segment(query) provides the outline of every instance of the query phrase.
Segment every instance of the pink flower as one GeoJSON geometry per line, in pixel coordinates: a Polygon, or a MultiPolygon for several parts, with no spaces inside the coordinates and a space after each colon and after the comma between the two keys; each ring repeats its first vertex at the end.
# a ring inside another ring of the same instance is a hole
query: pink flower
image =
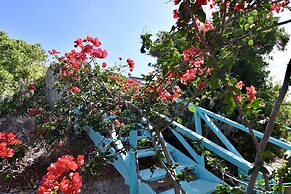
{"type": "Polygon", "coordinates": [[[84,156],[82,155],[78,155],[77,160],[76,161],[79,166],[83,165],[84,163],[84,156]]]}
{"type": "Polygon", "coordinates": [[[247,92],[249,96],[249,100],[252,101],[254,101],[256,98],[255,94],[256,96],[256,91],[254,86],[252,84],[250,87],[246,87],[247,92]]]}
{"type": "Polygon", "coordinates": [[[70,89],[73,93],[80,93],[81,90],[79,90],[81,89],[76,86],[71,86],[70,89]]]}
{"type": "Polygon", "coordinates": [[[32,115],[37,115],[41,114],[45,112],[43,109],[30,109],[30,110],[29,114],[32,115]]]}
{"type": "Polygon", "coordinates": [[[180,0],[174,0],[174,4],[176,5],[179,4],[180,0]]]}
{"type": "Polygon", "coordinates": [[[195,4],[196,4],[201,6],[202,5],[207,5],[207,0],[196,0],[195,4]]]}
{"type": "Polygon", "coordinates": [[[207,88],[206,87],[206,83],[205,82],[201,82],[200,84],[200,88],[203,89],[207,88]]]}
{"type": "Polygon", "coordinates": [[[50,50],[47,52],[51,55],[56,55],[61,53],[59,52],[54,49],[50,50]]]}
{"type": "Polygon", "coordinates": [[[241,90],[242,90],[242,88],[245,84],[241,81],[239,81],[236,85],[237,88],[241,90]]]}
{"type": "Polygon", "coordinates": [[[242,96],[237,95],[236,98],[238,102],[241,102],[243,98],[242,97],[242,96]]]}
{"type": "Polygon", "coordinates": [[[103,62],[102,65],[103,68],[106,68],[107,64],[106,62],[103,62]]]}
{"type": "Polygon", "coordinates": [[[179,13],[176,8],[174,11],[173,9],[173,15],[174,19],[179,18],[179,13]]]}
{"type": "Polygon", "coordinates": [[[244,7],[245,6],[241,3],[237,3],[234,7],[234,10],[239,11],[241,11],[244,7]]]}
{"type": "Polygon", "coordinates": [[[131,59],[129,57],[127,60],[128,66],[129,64],[130,69],[134,69],[135,62],[131,59]]]}
{"type": "Polygon", "coordinates": [[[28,89],[31,90],[35,91],[36,90],[36,86],[32,85],[30,85],[29,84],[28,89]]]}
{"type": "Polygon", "coordinates": [[[82,45],[83,40],[80,38],[79,38],[73,42],[75,43],[74,46],[75,47],[77,47],[82,45]]]}

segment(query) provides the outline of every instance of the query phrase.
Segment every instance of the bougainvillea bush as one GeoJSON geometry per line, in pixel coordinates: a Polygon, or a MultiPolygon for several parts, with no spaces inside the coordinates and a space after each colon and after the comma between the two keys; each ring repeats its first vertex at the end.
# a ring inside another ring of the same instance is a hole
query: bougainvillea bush
{"type": "MultiPolygon", "coordinates": [[[[27,114],[35,118],[36,123],[35,130],[30,134],[34,139],[42,139],[56,147],[55,151],[61,148],[65,150],[62,143],[63,139],[69,138],[74,134],[78,134],[81,139],[90,127],[100,132],[106,138],[111,136],[113,132],[117,133],[116,138],[128,137],[129,132],[142,124],[144,128],[153,133],[153,141],[162,146],[162,152],[167,153],[162,132],[171,125],[161,118],[160,113],[168,116],[171,120],[183,123],[180,117],[185,111],[195,112],[195,108],[188,108],[189,102],[198,105],[208,100],[210,95],[221,95],[226,101],[227,108],[233,111],[237,110],[244,123],[250,130],[250,134],[256,148],[257,157],[249,179],[248,192],[252,192],[254,187],[258,169],[262,169],[262,153],[265,149],[266,143],[272,131],[278,110],[286,93],[290,79],[290,63],[286,72],[286,78],[269,120],[263,140],[259,142],[253,134],[252,125],[248,119],[252,117],[259,118],[260,109],[265,104],[262,99],[256,97],[256,89],[252,84],[247,85],[238,79],[231,73],[231,69],[246,45],[256,47],[256,37],[261,33],[281,23],[259,23],[261,19],[271,18],[274,11],[280,12],[290,4],[288,0],[272,2],[268,0],[258,1],[241,1],[175,0],[174,4],[178,7],[172,13],[177,22],[173,27],[169,39],[177,35],[182,38],[180,49],[174,48],[167,50],[163,50],[167,45],[161,43],[157,49],[151,52],[158,52],[160,57],[157,62],[162,68],[146,75],[141,80],[130,77],[136,65],[133,59],[128,56],[120,56],[115,59],[119,62],[114,67],[106,63],[106,58],[110,53],[103,49],[100,40],[95,37],[88,36],[76,39],[74,43],[75,49],[63,54],[54,49],[48,52],[54,57],[50,67],[55,78],[54,89],[59,95],[53,107],[46,106],[42,101],[38,103],[24,105],[27,114]],[[238,30],[233,30],[231,26],[239,24],[238,30]]],[[[82,185],[83,167],[95,168],[89,156],[73,153],[66,153],[63,155],[59,155],[49,166],[38,186],[38,193],[54,192],[73,193],[79,193],[82,185]]],[[[1,143],[1,149],[6,158],[12,156],[13,152],[10,147],[20,143],[15,135],[8,133],[3,133],[1,143]]],[[[150,35],[143,35],[142,53],[151,48],[150,35]]],[[[100,153],[91,150],[95,155],[107,161],[113,160],[115,156],[100,153]]],[[[168,171],[176,191],[180,189],[177,183],[177,176],[174,171],[168,171]]],[[[159,161],[164,168],[172,168],[171,160],[165,153],[166,166],[160,157],[159,161]]],[[[26,88],[30,91],[38,92],[38,87],[29,84],[26,88]]],[[[117,153],[126,152],[129,146],[117,153]]],[[[113,144],[103,146],[108,150],[113,144]]],[[[267,186],[265,190],[271,190],[267,186]]]]}

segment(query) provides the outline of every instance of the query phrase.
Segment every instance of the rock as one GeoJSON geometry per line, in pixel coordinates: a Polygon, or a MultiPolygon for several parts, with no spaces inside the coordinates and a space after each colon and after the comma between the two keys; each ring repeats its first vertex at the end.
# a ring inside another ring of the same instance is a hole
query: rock
{"type": "Polygon", "coordinates": [[[0,132],[12,132],[16,134],[23,143],[29,143],[32,136],[32,134],[31,134],[35,129],[35,119],[31,117],[10,117],[6,118],[1,118],[0,121],[0,132]]]}

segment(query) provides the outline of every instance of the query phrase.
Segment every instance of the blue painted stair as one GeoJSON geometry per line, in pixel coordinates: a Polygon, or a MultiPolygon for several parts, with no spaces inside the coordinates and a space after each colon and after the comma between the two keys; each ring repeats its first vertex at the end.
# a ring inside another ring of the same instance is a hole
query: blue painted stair
{"type": "MultiPolygon", "coordinates": [[[[188,151],[187,155],[178,150],[176,147],[166,141],[166,146],[169,151],[174,164],[180,164],[175,170],[177,174],[187,169],[194,178],[187,181],[180,181],[179,183],[185,192],[191,194],[204,194],[215,193],[216,185],[223,183],[220,179],[210,172],[205,167],[204,156],[197,154],[193,148],[188,143],[185,138],[195,141],[201,142],[201,146],[236,166],[240,175],[244,175],[254,166],[244,159],[241,155],[215,124],[214,119],[222,122],[248,133],[249,129],[240,124],[204,109],[199,107],[195,107],[194,119],[195,123],[195,132],[176,122],[172,122],[171,132],[184,147],[188,151]],[[205,124],[214,132],[224,145],[223,147],[202,136],[203,128],[202,130],[201,120],[204,120],[205,124]]],[[[115,132],[111,132],[111,137],[107,138],[90,128],[87,133],[94,143],[102,152],[109,151],[112,155],[116,154],[116,150],[123,150],[125,141],[132,146],[126,153],[121,153],[117,154],[116,159],[111,162],[117,170],[123,177],[125,182],[130,188],[130,194],[153,194],[157,193],[166,194],[173,194],[174,190],[171,186],[167,185],[166,170],[162,168],[158,168],[153,171],[151,167],[143,169],[138,169],[136,162],[143,159],[152,158],[156,156],[156,149],[151,147],[144,148],[138,147],[138,141],[142,139],[151,139],[151,134],[146,130],[141,127],[138,129],[130,131],[129,136],[118,139],[115,132]],[[107,149],[107,145],[112,143],[113,141],[115,148],[107,149]],[[161,183],[164,183],[163,189],[155,186],[161,183]]],[[[291,147],[290,143],[284,142],[274,138],[270,138],[269,142],[290,151],[291,147]]],[[[253,131],[258,138],[262,138],[263,134],[255,130],[253,131]]],[[[164,120],[172,121],[165,116],[160,115],[164,120]]],[[[257,179],[262,179],[260,174],[257,179]]],[[[190,104],[189,106],[194,106],[190,104]]]]}
{"type": "MultiPolygon", "coordinates": [[[[215,192],[216,185],[222,183],[222,181],[204,168],[199,165],[195,160],[190,158],[170,144],[166,142],[166,145],[171,155],[172,159],[174,163],[179,165],[176,169],[176,173],[180,173],[186,169],[192,173],[195,177],[195,180],[187,182],[188,181],[181,181],[180,183],[183,189],[188,193],[199,193],[203,194],[215,192]]],[[[135,168],[136,164],[135,163],[136,159],[134,154],[129,152],[125,154],[121,154],[117,155],[117,160],[114,160],[112,163],[119,172],[123,177],[125,181],[130,187],[131,193],[136,193],[145,194],[149,193],[153,194],[158,193],[174,193],[174,189],[171,187],[164,190],[153,188],[150,184],[144,183],[137,178],[137,172],[135,168]]],[[[150,168],[146,168],[139,170],[139,177],[143,180],[155,182],[163,181],[166,176],[166,170],[162,168],[158,168],[152,171],[150,168]]],[[[106,144],[110,143],[115,136],[108,138],[106,138],[99,133],[94,131],[93,129],[89,129],[88,132],[89,137],[93,140],[95,144],[101,151],[105,151],[106,144]]],[[[156,156],[156,152],[155,148],[147,147],[149,148],[142,148],[138,150],[136,155],[137,159],[147,158],[156,156]]],[[[148,136],[135,136],[131,134],[137,134],[137,131],[132,131],[130,136],[130,140],[135,139],[135,146],[138,139],[142,139],[149,138],[148,136]]],[[[117,148],[121,149],[123,148],[122,139],[115,142],[117,148]]],[[[111,149],[113,155],[116,151],[113,149],[111,149]]]]}

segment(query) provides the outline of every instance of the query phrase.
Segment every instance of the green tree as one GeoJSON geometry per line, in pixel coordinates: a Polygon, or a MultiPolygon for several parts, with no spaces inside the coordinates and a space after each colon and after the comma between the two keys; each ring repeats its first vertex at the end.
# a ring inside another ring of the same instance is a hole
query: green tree
{"type": "Polygon", "coordinates": [[[48,68],[44,66],[47,59],[47,56],[44,50],[42,49],[40,44],[34,44],[32,45],[22,40],[13,39],[8,37],[7,33],[3,31],[0,31],[0,95],[5,91],[9,93],[14,93],[17,89],[17,82],[21,80],[25,82],[31,82],[38,79],[44,75],[46,69],[48,68]]]}
{"type": "MultiPolygon", "coordinates": [[[[267,57],[275,47],[280,51],[284,50],[289,40],[289,36],[283,28],[276,26],[268,31],[264,31],[258,34],[255,39],[256,45],[246,44],[242,45],[235,53],[235,62],[229,72],[234,75],[237,79],[242,81],[247,85],[255,85],[257,90],[263,89],[264,91],[269,84],[268,80],[270,72],[266,69],[269,64],[265,61],[267,57]]],[[[175,70],[183,60],[183,51],[192,46],[191,38],[193,34],[172,30],[169,32],[162,31],[157,34],[158,38],[154,41],[150,40],[151,34],[140,35],[143,42],[141,53],[146,53],[158,59],[156,64],[149,64],[159,72],[161,68],[165,73],[168,70],[175,70]]],[[[239,23],[234,23],[233,25],[224,27],[229,39],[245,34],[245,27],[242,28],[239,23]]],[[[278,17],[269,18],[265,17],[266,13],[256,13],[263,15],[259,17],[266,18],[258,20],[256,25],[266,27],[279,21],[278,17]]]]}

